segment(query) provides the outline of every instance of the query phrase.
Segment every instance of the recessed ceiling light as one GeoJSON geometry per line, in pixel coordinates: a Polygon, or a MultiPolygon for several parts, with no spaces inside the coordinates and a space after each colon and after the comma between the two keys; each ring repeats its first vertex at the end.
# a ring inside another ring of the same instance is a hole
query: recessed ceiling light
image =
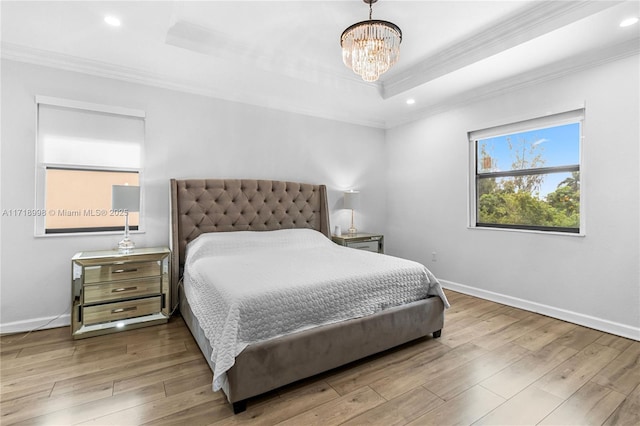
{"type": "Polygon", "coordinates": [[[406,102],[406,104],[411,105],[415,104],[416,100],[415,102],[415,99],[407,99],[406,102]]]}
{"type": "Polygon", "coordinates": [[[116,27],[121,25],[121,23],[120,19],[114,16],[105,16],[104,21],[108,24],[112,26],[116,26],[116,27]]]}
{"type": "Polygon", "coordinates": [[[630,26],[637,23],[639,19],[637,18],[639,17],[632,17],[630,18],[624,19],[620,24],[619,23],[620,27],[625,27],[630,26]]]}

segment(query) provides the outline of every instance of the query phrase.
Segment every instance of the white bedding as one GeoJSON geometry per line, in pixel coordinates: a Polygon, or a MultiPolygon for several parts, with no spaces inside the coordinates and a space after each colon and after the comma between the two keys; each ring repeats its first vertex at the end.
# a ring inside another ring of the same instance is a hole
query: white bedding
{"type": "Polygon", "coordinates": [[[419,263],[384,255],[338,246],[319,232],[307,228],[261,232],[226,232],[202,234],[187,246],[184,280],[184,291],[191,308],[213,349],[214,378],[213,389],[219,391],[226,379],[226,371],[233,366],[235,358],[247,345],[289,333],[372,314],[387,308],[423,299],[428,295],[440,296],[447,308],[448,303],[440,285],[432,273],[419,263]]]}

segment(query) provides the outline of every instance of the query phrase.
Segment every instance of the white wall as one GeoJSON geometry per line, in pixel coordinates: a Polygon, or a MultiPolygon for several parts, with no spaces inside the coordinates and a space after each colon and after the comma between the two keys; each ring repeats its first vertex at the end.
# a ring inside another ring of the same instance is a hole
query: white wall
{"type": "MultiPolygon", "coordinates": [[[[147,114],[144,180],[146,233],[132,235],[138,246],[168,245],[169,179],[200,177],[277,179],[327,184],[332,224],[347,228],[350,218],[349,211],[340,210],[342,189],[354,188],[361,190],[363,214],[356,216],[359,229],[383,232],[386,219],[384,181],[384,131],[365,127],[293,114],[140,85],[10,61],[2,61],[1,210],[34,208],[35,144],[35,94],[145,110],[147,114]]],[[[67,325],[70,297],[70,258],[78,251],[105,249],[116,246],[122,235],[57,237],[34,238],[34,222],[32,218],[3,216],[1,230],[1,299],[0,326],[2,332],[26,330],[41,324],[68,310],[54,325],[67,325]]]]}
{"type": "Polygon", "coordinates": [[[635,56],[562,78],[542,83],[431,117],[388,131],[386,146],[389,166],[388,195],[389,202],[386,244],[389,253],[423,262],[450,288],[569,320],[589,326],[640,339],[640,307],[639,116],[639,60],[635,56]],[[494,230],[468,229],[468,147],[467,132],[578,106],[586,102],[586,117],[584,132],[582,182],[583,209],[586,215],[586,237],[564,236],[494,230]],[[437,252],[437,261],[431,261],[433,251],[437,252]]]}
{"type": "MultiPolygon", "coordinates": [[[[340,190],[353,187],[362,190],[362,212],[356,217],[358,229],[385,233],[386,252],[423,262],[450,288],[552,315],[622,335],[640,338],[640,225],[638,60],[636,56],[424,119],[386,132],[373,129],[128,83],[10,61],[2,61],[1,148],[1,209],[34,208],[35,94],[141,109],[147,112],[147,134],[145,178],[146,233],[133,235],[138,245],[165,245],[168,241],[168,179],[172,177],[236,177],[284,179],[328,184],[333,225],[348,226],[349,212],[340,209],[340,190]],[[467,228],[468,148],[467,131],[531,117],[585,103],[586,107],[584,158],[582,178],[587,224],[586,237],[548,235],[467,228]],[[431,262],[431,252],[438,252],[438,261],[431,262]]],[[[1,217],[0,327],[2,332],[25,330],[42,324],[69,308],[70,257],[77,251],[114,247],[121,235],[34,238],[31,217],[1,217]]],[[[68,324],[66,315],[51,325],[68,324]]]]}

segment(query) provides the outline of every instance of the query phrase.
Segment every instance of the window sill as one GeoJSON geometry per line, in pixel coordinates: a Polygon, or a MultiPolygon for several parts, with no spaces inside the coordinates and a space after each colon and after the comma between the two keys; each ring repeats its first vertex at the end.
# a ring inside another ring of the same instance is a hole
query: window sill
{"type": "MultiPolygon", "coordinates": [[[[40,234],[36,234],[33,236],[37,238],[64,237],[68,237],[99,236],[113,236],[115,235],[124,236],[124,231],[103,231],[101,232],[87,232],[65,233],[58,233],[40,234]]],[[[142,230],[130,231],[129,233],[130,235],[145,234],[145,230],[143,228],[142,230]]]]}
{"type": "Polygon", "coordinates": [[[584,231],[577,233],[566,232],[546,231],[537,230],[521,229],[506,228],[492,227],[487,227],[467,226],[467,229],[473,230],[486,231],[494,231],[511,232],[532,234],[551,235],[557,236],[580,237],[585,237],[586,235],[584,231]]]}

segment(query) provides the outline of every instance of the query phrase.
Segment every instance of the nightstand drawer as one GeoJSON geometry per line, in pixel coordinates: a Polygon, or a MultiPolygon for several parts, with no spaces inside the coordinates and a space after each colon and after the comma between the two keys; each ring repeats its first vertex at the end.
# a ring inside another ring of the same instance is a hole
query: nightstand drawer
{"type": "Polygon", "coordinates": [[[134,280],[88,285],[84,286],[84,303],[89,304],[128,298],[135,297],[139,297],[158,294],[162,292],[161,287],[161,277],[156,277],[134,280]]]}
{"type": "Polygon", "coordinates": [[[84,268],[85,277],[83,283],[88,284],[137,278],[151,277],[161,275],[161,268],[159,262],[124,262],[120,263],[115,263],[106,265],[88,266],[84,268]]]}
{"type": "Polygon", "coordinates": [[[379,245],[378,241],[364,241],[360,242],[349,242],[348,247],[364,250],[368,251],[375,252],[377,253],[379,249],[379,245]]]}
{"type": "Polygon", "coordinates": [[[136,317],[160,312],[162,308],[160,295],[155,297],[147,298],[128,301],[83,307],[83,324],[88,325],[95,324],[136,317]]]}

